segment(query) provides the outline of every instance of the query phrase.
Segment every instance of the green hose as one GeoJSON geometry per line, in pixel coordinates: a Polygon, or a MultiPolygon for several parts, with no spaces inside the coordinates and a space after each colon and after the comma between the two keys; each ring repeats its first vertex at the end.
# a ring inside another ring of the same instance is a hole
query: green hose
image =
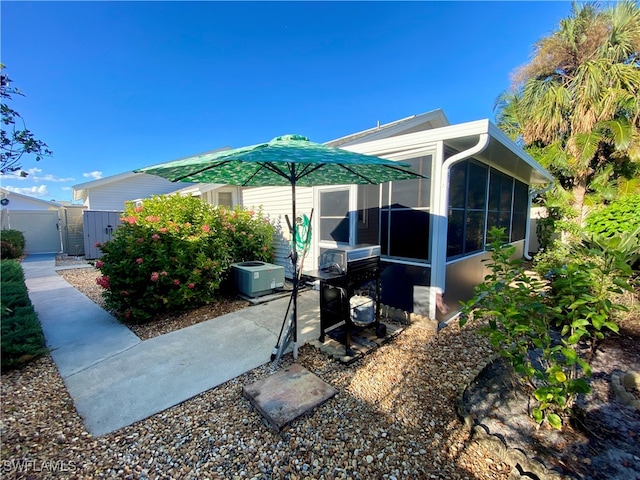
{"type": "Polygon", "coordinates": [[[311,241],[311,223],[309,218],[306,214],[302,214],[304,215],[296,217],[294,239],[296,251],[301,252],[307,251],[311,241]]]}

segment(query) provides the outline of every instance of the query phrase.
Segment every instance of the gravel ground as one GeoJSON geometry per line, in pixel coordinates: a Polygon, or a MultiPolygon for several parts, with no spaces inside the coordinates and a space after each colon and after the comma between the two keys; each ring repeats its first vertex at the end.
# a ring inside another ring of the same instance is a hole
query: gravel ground
{"type": "MultiPolygon", "coordinates": [[[[253,382],[292,362],[289,355],[277,366],[267,364],[156,415],[113,433],[95,438],[86,432],[53,362],[48,356],[22,369],[2,375],[1,472],[4,478],[149,478],[368,479],[372,478],[507,479],[512,468],[498,461],[480,445],[471,440],[456,413],[456,393],[459,386],[468,384],[476,367],[492,354],[490,347],[470,329],[447,328],[435,337],[419,326],[411,326],[391,342],[349,366],[331,360],[308,344],[300,349],[298,363],[339,390],[339,394],[278,434],[269,431],[260,415],[242,395],[242,386],[253,382]]],[[[90,282],[85,282],[87,288],[80,290],[90,296],[90,282]]],[[[96,275],[91,269],[84,271],[86,275],[96,275]]]]}

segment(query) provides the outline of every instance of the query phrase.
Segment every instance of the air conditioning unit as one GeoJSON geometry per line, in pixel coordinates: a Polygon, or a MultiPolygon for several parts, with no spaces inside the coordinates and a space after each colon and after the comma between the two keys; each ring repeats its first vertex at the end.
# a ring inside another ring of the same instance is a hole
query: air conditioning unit
{"type": "Polygon", "coordinates": [[[249,261],[232,264],[232,276],[235,286],[239,292],[249,297],[256,297],[265,295],[271,293],[276,289],[284,287],[284,267],[260,261],[249,261]]]}

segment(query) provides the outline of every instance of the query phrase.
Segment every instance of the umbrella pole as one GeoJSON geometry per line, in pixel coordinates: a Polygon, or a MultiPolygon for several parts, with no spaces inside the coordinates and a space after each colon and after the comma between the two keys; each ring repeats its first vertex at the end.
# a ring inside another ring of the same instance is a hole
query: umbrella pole
{"type": "Polygon", "coordinates": [[[292,317],[293,339],[293,358],[298,359],[297,329],[297,299],[299,286],[298,281],[297,262],[298,258],[295,242],[296,209],[295,183],[296,184],[295,174],[292,174],[291,180],[292,190],[292,212],[293,216],[291,233],[291,258],[293,265],[293,310],[292,317]]]}

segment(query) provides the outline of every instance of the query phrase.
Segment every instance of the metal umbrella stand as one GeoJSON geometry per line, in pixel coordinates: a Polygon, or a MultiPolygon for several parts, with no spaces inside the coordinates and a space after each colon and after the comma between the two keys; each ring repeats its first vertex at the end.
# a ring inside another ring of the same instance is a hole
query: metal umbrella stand
{"type": "MultiPolygon", "coordinates": [[[[378,184],[390,181],[398,181],[425,177],[411,170],[410,165],[311,142],[305,137],[297,135],[284,135],[269,142],[230,150],[208,153],[135,170],[136,172],[156,175],[174,182],[209,183],[218,183],[242,186],[291,186],[292,196],[292,219],[296,221],[296,186],[367,184],[378,184]]],[[[291,258],[293,265],[293,289],[291,303],[293,308],[291,318],[294,356],[297,357],[297,296],[299,287],[296,245],[292,245],[291,258]]]]}

